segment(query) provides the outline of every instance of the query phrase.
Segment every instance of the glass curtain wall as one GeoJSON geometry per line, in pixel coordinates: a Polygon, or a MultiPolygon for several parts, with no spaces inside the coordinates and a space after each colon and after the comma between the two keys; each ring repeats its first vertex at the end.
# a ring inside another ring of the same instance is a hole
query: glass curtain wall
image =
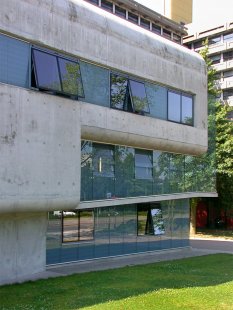
{"type": "Polygon", "coordinates": [[[49,215],[47,235],[47,264],[59,263],[104,257],[136,253],[186,246],[188,245],[189,229],[189,200],[166,201],[158,203],[123,205],[112,207],[97,208],[93,210],[89,210],[62,212],[50,212],[49,215]]]}
{"type": "Polygon", "coordinates": [[[135,149],[130,147],[93,143],[89,141],[82,141],[81,170],[81,201],[105,199],[111,199],[129,197],[156,195],[189,192],[210,192],[215,191],[215,176],[214,155],[209,154],[205,156],[198,157],[179,154],[174,154],[165,152],[135,149]]]}

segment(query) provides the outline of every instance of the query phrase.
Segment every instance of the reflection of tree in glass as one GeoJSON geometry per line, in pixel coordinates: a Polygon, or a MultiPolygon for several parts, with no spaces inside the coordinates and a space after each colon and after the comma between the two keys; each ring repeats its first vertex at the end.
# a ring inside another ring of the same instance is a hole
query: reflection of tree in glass
{"type": "Polygon", "coordinates": [[[83,96],[83,89],[81,81],[80,67],[78,63],[73,62],[69,61],[65,61],[61,62],[60,60],[61,72],[61,76],[63,92],[73,95],[76,95],[83,96]]]}
{"type": "Polygon", "coordinates": [[[127,87],[128,81],[127,83],[127,78],[117,75],[113,74],[111,76],[111,106],[116,108],[119,109],[124,109],[125,98],[126,96],[127,87]]]}
{"type": "Polygon", "coordinates": [[[152,217],[154,231],[154,235],[160,235],[165,233],[165,229],[164,222],[162,217],[162,213],[161,209],[151,209],[151,213],[152,217]]]}
{"type": "Polygon", "coordinates": [[[139,113],[143,112],[147,112],[148,109],[147,108],[148,104],[146,96],[145,98],[143,98],[136,96],[132,96],[132,99],[135,111],[139,113]]]}

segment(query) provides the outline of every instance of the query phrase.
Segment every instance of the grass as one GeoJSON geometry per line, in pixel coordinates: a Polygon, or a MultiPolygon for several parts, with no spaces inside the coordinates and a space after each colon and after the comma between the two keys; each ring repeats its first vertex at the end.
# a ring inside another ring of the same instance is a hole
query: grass
{"type": "Polygon", "coordinates": [[[74,310],[79,309],[106,310],[104,309],[119,310],[124,310],[161,309],[165,310],[186,309],[196,309],[227,310],[233,309],[233,255],[227,254],[217,254],[211,255],[151,264],[145,265],[126,267],[112,270],[93,272],[32,282],[28,282],[23,284],[4,286],[0,287],[0,309],[4,310],[8,309],[12,310],[17,309],[38,309],[43,310],[50,309],[70,309],[74,310]]]}

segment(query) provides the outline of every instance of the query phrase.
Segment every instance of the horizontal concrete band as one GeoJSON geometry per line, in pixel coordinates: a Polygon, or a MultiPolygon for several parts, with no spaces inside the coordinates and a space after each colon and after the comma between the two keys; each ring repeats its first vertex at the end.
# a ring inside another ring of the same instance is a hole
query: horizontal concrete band
{"type": "Polygon", "coordinates": [[[61,210],[81,209],[102,207],[111,206],[140,203],[161,201],[183,199],[187,199],[197,197],[217,197],[217,192],[188,192],[186,193],[180,193],[160,195],[143,196],[111,199],[80,202],[79,196],[67,197],[69,198],[61,197],[49,197],[45,198],[41,197],[9,197],[0,200],[0,214],[18,212],[37,212],[61,210]]]}

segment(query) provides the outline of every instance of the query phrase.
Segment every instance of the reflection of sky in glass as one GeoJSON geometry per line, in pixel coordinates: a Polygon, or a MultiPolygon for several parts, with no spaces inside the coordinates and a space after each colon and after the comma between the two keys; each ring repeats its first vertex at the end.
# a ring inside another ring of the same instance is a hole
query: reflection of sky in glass
{"type": "Polygon", "coordinates": [[[179,94],[172,92],[168,92],[168,120],[174,121],[176,122],[180,122],[180,94],[179,94]]]}
{"type": "Polygon", "coordinates": [[[127,78],[113,74],[111,76],[111,106],[116,108],[119,109],[123,110],[124,108],[125,97],[127,88],[127,78]]]}
{"type": "Polygon", "coordinates": [[[141,179],[151,179],[152,177],[152,166],[153,168],[152,161],[152,154],[149,154],[145,152],[137,150],[135,154],[135,174],[136,178],[141,179]]]}
{"type": "Polygon", "coordinates": [[[144,84],[136,81],[130,80],[129,80],[131,95],[131,100],[132,100],[135,111],[140,112],[140,111],[149,112],[149,110],[146,93],[144,84]]]}
{"type": "Polygon", "coordinates": [[[161,209],[151,209],[152,220],[153,222],[154,231],[154,235],[158,235],[163,234],[165,233],[164,222],[162,217],[162,213],[161,209]]]}
{"type": "Polygon", "coordinates": [[[63,90],[66,94],[67,93],[75,95],[78,95],[78,78],[80,78],[79,65],[79,64],[62,58],[58,58],[59,62],[60,71],[62,83],[63,90]]]}
{"type": "Polygon", "coordinates": [[[192,102],[192,98],[187,96],[182,96],[182,123],[191,124],[192,124],[193,120],[192,119],[193,109],[192,102]]]}
{"type": "Polygon", "coordinates": [[[33,50],[34,59],[35,63],[36,71],[38,82],[38,86],[42,88],[48,88],[46,89],[61,91],[61,87],[60,82],[58,69],[57,64],[57,60],[55,56],[36,50],[33,50]]]}

